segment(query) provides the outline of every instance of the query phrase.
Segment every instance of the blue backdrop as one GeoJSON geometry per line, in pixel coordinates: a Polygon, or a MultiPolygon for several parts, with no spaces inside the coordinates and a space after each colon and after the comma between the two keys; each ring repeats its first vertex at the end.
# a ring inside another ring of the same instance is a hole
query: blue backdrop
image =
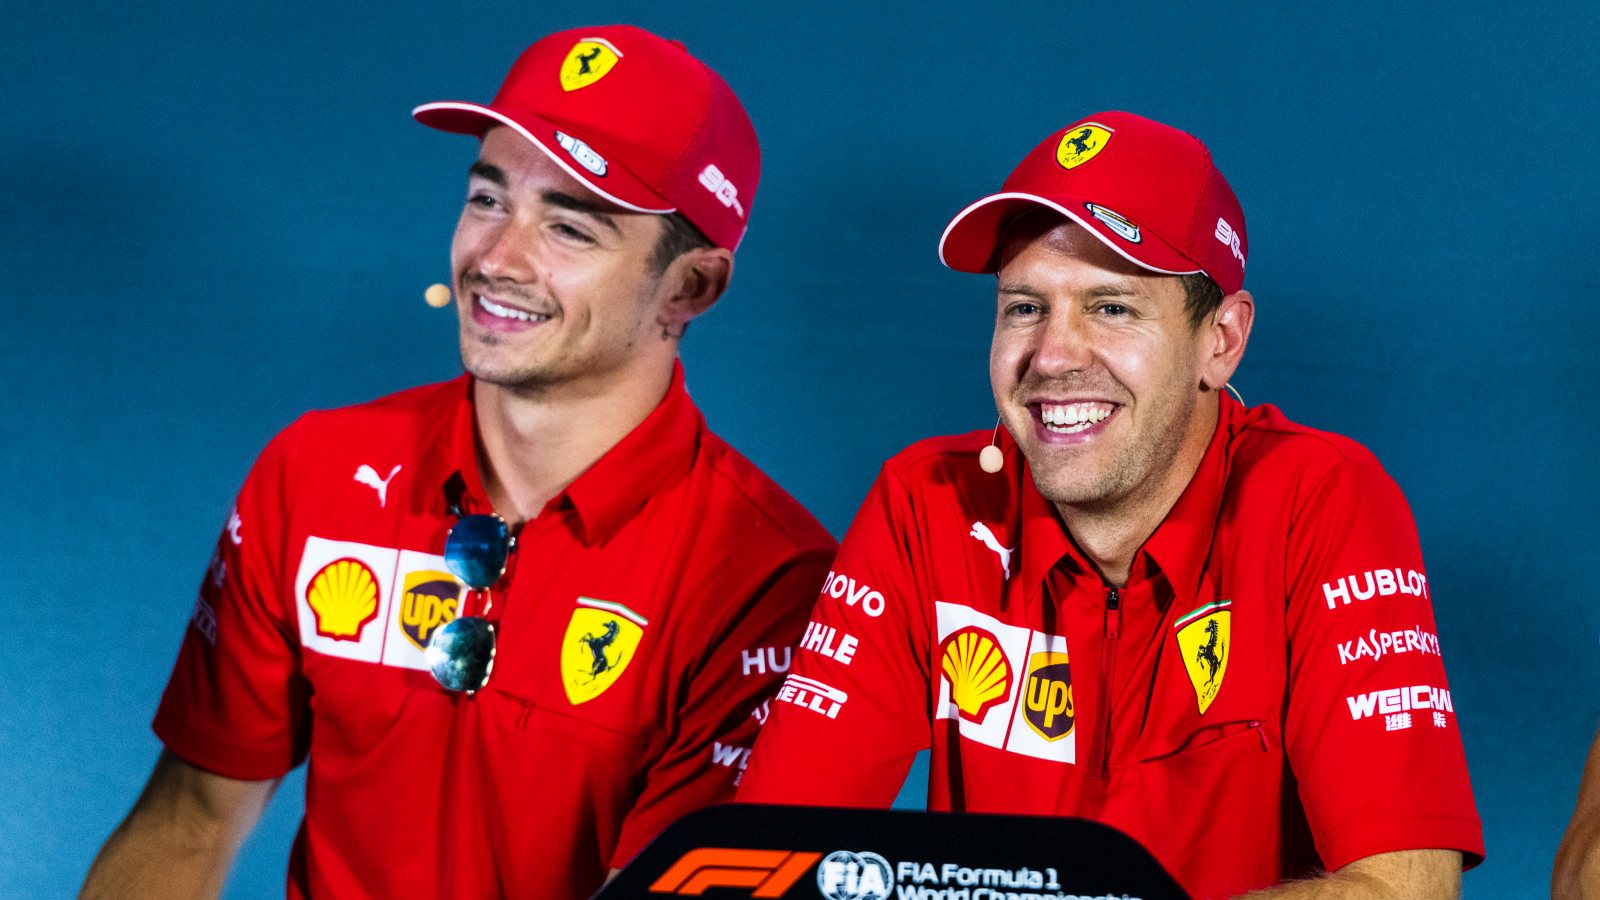
{"type": "MultiPolygon", "coordinates": [[[[1491,859],[1465,879],[1468,897],[1534,896],[1543,890],[1600,708],[1595,692],[1600,608],[1589,593],[1597,512],[1594,243],[1600,236],[1600,77],[1595,9],[1551,2],[1456,3],[1446,15],[1402,4],[919,4],[894,9],[856,2],[723,9],[679,0],[582,5],[278,2],[272,9],[162,1],[102,7],[24,0],[0,31],[3,350],[0,358],[0,548],[12,649],[1,671],[0,894],[66,896],[137,793],[159,748],[148,728],[217,530],[256,451],[301,410],[350,403],[457,372],[453,321],[421,304],[422,287],[447,277],[447,249],[473,143],[412,124],[410,106],[438,98],[489,99],[513,56],[536,35],[574,25],[628,20],[680,39],[725,75],[747,104],[763,140],[765,173],[731,292],[684,348],[691,388],[713,424],[841,534],[881,461],[914,438],[993,424],[986,370],[992,282],[939,267],[934,246],[947,217],[999,183],[1027,148],[1076,116],[1108,107],[1134,110],[1194,131],[1208,141],[1248,212],[1257,326],[1237,384],[1249,403],[1275,402],[1296,420],[1352,435],[1376,451],[1413,502],[1491,859]]],[[[241,856],[229,896],[279,896],[302,783],[291,777],[241,856]]]]}

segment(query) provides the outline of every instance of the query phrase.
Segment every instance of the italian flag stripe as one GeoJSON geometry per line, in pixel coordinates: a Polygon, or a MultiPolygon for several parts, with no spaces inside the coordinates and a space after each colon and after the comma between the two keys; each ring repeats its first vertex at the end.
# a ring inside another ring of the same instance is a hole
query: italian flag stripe
{"type": "Polygon", "coordinates": [[[1174,625],[1175,630],[1179,629],[1196,620],[1204,617],[1214,612],[1231,607],[1232,600],[1222,600],[1207,604],[1181,617],[1174,625]]]}
{"type": "Polygon", "coordinates": [[[622,604],[615,602],[580,596],[577,600],[578,605],[609,611],[624,617],[643,627],[647,626],[648,622],[644,617],[622,604]]]}

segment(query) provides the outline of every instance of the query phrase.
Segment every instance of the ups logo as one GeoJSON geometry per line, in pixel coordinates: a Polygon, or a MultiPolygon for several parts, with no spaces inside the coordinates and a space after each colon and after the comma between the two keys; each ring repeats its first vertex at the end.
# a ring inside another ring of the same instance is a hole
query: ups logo
{"type": "Polygon", "coordinates": [[[1076,722],[1068,659],[1066,652],[1040,652],[1030,656],[1025,694],[1024,716],[1030,728],[1047,741],[1057,741],[1071,733],[1076,722]]]}
{"type": "Polygon", "coordinates": [[[398,612],[401,628],[408,641],[420,650],[426,650],[430,637],[435,629],[454,619],[458,615],[462,586],[449,573],[437,571],[423,570],[408,574],[404,580],[402,597],[398,612]]]}

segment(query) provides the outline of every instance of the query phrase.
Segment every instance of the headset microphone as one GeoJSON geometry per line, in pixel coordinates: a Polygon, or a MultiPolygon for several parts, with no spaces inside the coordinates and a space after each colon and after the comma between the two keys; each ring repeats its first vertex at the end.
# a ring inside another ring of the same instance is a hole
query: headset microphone
{"type": "Polygon", "coordinates": [[[436,283],[426,289],[424,295],[425,301],[431,308],[443,308],[451,302],[451,291],[447,285],[436,283]]]}
{"type": "Polygon", "coordinates": [[[979,466],[985,472],[991,474],[1000,472],[1004,464],[1004,454],[998,446],[998,431],[1001,424],[998,419],[990,444],[984,447],[979,454],[979,466]]]}

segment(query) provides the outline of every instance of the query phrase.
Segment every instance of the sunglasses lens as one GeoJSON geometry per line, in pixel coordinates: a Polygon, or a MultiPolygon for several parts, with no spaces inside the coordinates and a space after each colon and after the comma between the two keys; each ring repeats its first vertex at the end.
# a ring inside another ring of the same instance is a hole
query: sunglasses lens
{"type": "Polygon", "coordinates": [[[486,590],[495,584],[504,572],[509,542],[509,529],[504,519],[495,515],[469,515],[461,518],[451,529],[446,539],[444,556],[447,568],[467,586],[477,590],[486,590]]]}
{"type": "Polygon", "coordinates": [[[448,690],[470,692],[479,690],[487,683],[494,659],[496,646],[494,626],[482,617],[469,616],[457,618],[434,630],[425,653],[425,659],[437,681],[448,690]]]}

